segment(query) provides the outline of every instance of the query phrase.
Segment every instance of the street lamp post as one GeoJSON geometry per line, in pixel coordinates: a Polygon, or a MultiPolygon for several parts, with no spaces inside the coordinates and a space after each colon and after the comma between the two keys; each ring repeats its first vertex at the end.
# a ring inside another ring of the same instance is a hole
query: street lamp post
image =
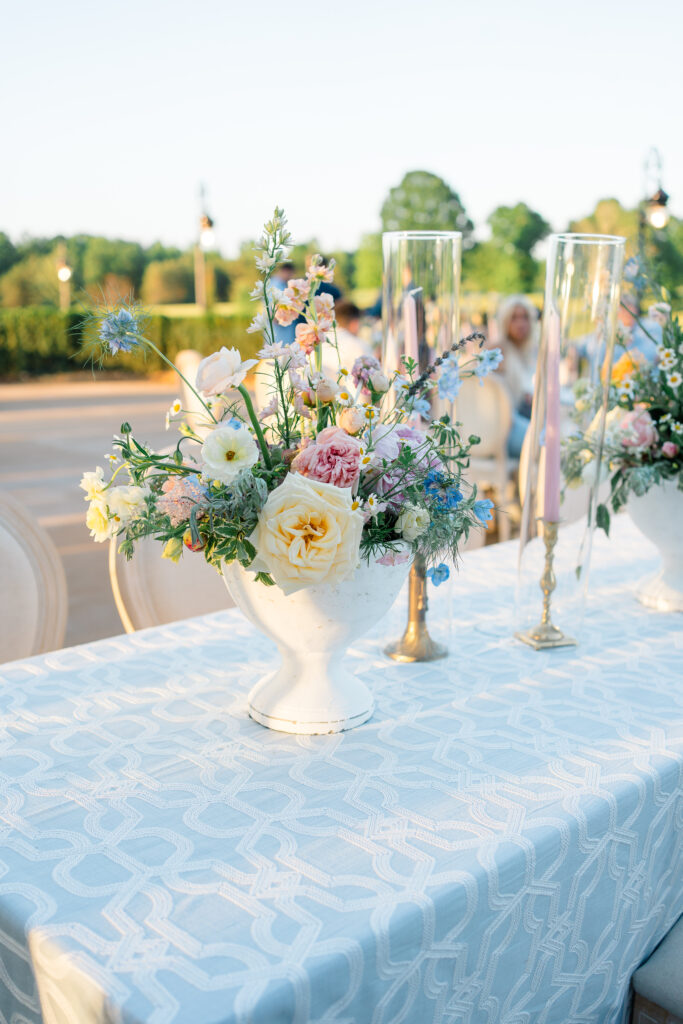
{"type": "Polygon", "coordinates": [[[59,244],[57,252],[57,273],[59,292],[59,302],[60,310],[66,312],[70,309],[71,301],[71,286],[72,270],[66,261],[66,247],[63,242],[59,244]]]}
{"type": "Polygon", "coordinates": [[[205,254],[215,246],[214,222],[205,210],[205,187],[200,185],[200,199],[202,210],[199,223],[199,233],[198,240],[195,246],[194,261],[195,291],[195,302],[201,308],[206,310],[208,305],[207,270],[205,254]]]}
{"type": "MultiPolygon", "coordinates": [[[[644,182],[643,193],[645,197],[638,206],[638,254],[641,259],[644,257],[648,228],[655,232],[665,229],[670,219],[670,212],[668,208],[669,195],[662,189],[661,178],[662,161],[658,150],[652,146],[646,157],[643,170],[644,182]],[[655,186],[652,193],[653,182],[655,186]]],[[[641,274],[639,276],[636,292],[639,313],[641,308],[643,289],[641,274]]]]}

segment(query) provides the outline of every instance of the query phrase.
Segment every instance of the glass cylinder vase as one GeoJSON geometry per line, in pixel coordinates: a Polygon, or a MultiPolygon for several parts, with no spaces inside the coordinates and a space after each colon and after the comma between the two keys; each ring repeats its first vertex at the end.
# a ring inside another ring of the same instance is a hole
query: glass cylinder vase
{"type": "Polygon", "coordinates": [[[604,487],[601,454],[616,327],[625,239],[614,236],[583,234],[555,234],[549,240],[541,340],[538,357],[531,420],[520,458],[519,481],[522,508],[519,559],[516,636],[536,649],[567,646],[577,642],[584,613],[593,533],[600,490],[604,487]],[[561,472],[562,446],[573,434],[589,429],[594,440],[596,456],[577,486],[567,487],[561,472]]]}
{"type": "MultiPolygon", "coordinates": [[[[461,232],[431,231],[397,231],[383,233],[383,286],[382,309],[383,335],[382,364],[389,377],[395,372],[405,373],[406,360],[413,362],[416,376],[427,369],[459,339],[459,308],[462,244],[461,232]]],[[[417,557],[410,574],[408,621],[403,637],[385,649],[389,656],[400,661],[428,661],[446,656],[447,648],[429,635],[426,619],[428,609],[426,569],[423,559],[417,557]]],[[[452,403],[447,403],[433,391],[423,412],[425,419],[437,418],[446,414],[453,416],[452,403]]],[[[441,630],[447,634],[449,626],[445,621],[441,630]]]]}

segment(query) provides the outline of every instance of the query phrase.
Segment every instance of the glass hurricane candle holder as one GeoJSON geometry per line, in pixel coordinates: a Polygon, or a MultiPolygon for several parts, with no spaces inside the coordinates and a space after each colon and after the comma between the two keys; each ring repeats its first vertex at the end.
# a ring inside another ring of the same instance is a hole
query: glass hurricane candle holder
{"type": "MultiPolygon", "coordinates": [[[[403,358],[413,360],[419,373],[424,372],[459,339],[459,299],[461,268],[462,236],[460,232],[399,231],[383,233],[383,297],[382,301],[383,343],[382,361],[386,373],[403,372],[403,358]]],[[[426,568],[423,559],[416,559],[410,572],[408,622],[402,638],[386,648],[387,655],[398,661],[428,661],[447,656],[447,648],[430,637],[426,621],[428,606],[426,568]]],[[[437,418],[445,414],[453,416],[453,404],[440,399],[434,391],[429,398],[429,409],[424,410],[425,417],[437,418]]]]}
{"type": "Polygon", "coordinates": [[[517,637],[537,650],[575,644],[583,616],[596,511],[603,477],[601,457],[617,318],[625,239],[613,236],[578,234],[557,234],[550,237],[541,338],[536,372],[531,421],[521,454],[519,480],[522,507],[517,600],[517,637]],[[598,457],[589,463],[579,487],[566,488],[561,474],[561,445],[575,430],[590,428],[598,457]]]}

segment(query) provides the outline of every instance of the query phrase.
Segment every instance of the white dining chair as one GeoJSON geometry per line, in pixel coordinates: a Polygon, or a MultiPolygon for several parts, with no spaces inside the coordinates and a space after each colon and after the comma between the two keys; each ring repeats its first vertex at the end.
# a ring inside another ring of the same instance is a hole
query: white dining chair
{"type": "Polygon", "coordinates": [[[136,542],[134,557],[129,561],[117,551],[120,541],[115,538],[110,541],[109,556],[110,579],[115,603],[124,629],[127,633],[225,609],[233,605],[222,577],[205,560],[201,553],[186,549],[177,564],[161,557],[162,545],[151,537],[146,537],[136,542]]]}
{"type": "Polygon", "coordinates": [[[483,379],[469,378],[463,381],[455,402],[455,419],[462,424],[460,431],[463,440],[473,434],[481,438],[480,443],[473,448],[468,473],[469,480],[477,485],[478,491],[491,490],[497,510],[498,538],[506,541],[510,535],[510,524],[506,509],[510,499],[510,476],[516,464],[507,457],[507,442],[512,420],[512,406],[505,387],[499,379],[492,375],[483,379]]]}
{"type": "Polygon", "coordinates": [[[0,495],[0,564],[2,568],[0,594],[0,663],[51,651],[62,647],[65,635],[68,609],[66,579],[58,552],[45,530],[37,524],[29,510],[5,493],[0,495]]]}

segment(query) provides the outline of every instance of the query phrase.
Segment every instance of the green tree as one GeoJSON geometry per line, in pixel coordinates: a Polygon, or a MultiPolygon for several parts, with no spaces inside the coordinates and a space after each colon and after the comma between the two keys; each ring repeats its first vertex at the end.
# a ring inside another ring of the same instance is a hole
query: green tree
{"type": "Polygon", "coordinates": [[[83,252],[82,265],[83,282],[86,288],[90,286],[103,286],[106,280],[118,279],[122,282],[130,281],[130,287],[137,291],[140,286],[145,265],[145,256],[142,246],[137,243],[95,236],[88,238],[83,252]]]}
{"type": "Polygon", "coordinates": [[[0,232],[0,275],[4,274],[8,269],[16,263],[19,258],[17,251],[10,239],[4,232],[0,232]]]}
{"type": "Polygon", "coordinates": [[[637,246],[638,224],[638,211],[624,208],[617,199],[609,198],[599,201],[591,214],[570,222],[570,232],[594,233],[625,236],[629,241],[629,249],[634,252],[637,246]]]}
{"type": "Polygon", "coordinates": [[[35,305],[57,305],[59,297],[55,259],[53,254],[41,255],[34,252],[13,265],[0,279],[0,303],[7,307],[15,307],[35,305]]]}
{"type": "Polygon", "coordinates": [[[467,214],[458,194],[441,178],[427,171],[418,170],[407,173],[399,185],[391,189],[381,209],[383,231],[410,230],[457,230],[462,232],[465,247],[469,246],[473,225],[467,214]]]}
{"type": "MultiPolygon", "coordinates": [[[[651,266],[656,282],[668,288],[678,299],[683,298],[683,221],[672,217],[666,228],[656,231],[646,224],[643,233],[645,256],[651,266]]],[[[638,253],[640,210],[625,208],[615,199],[605,199],[599,201],[590,215],[571,222],[570,230],[623,236],[627,238],[626,249],[627,257],[638,253]]]]}
{"type": "Polygon", "coordinates": [[[493,241],[479,242],[469,251],[465,253],[463,260],[463,290],[477,292],[516,293],[526,291],[526,276],[527,268],[522,265],[521,253],[508,251],[493,241]]]}
{"type": "Polygon", "coordinates": [[[549,234],[551,229],[549,224],[539,213],[532,209],[525,202],[519,202],[513,207],[499,206],[490,215],[487,220],[491,228],[491,236],[493,241],[510,253],[515,252],[531,255],[534,246],[549,234]]]}
{"type": "Polygon", "coordinates": [[[355,286],[360,289],[376,289],[381,287],[383,266],[382,245],[382,237],[380,233],[364,234],[356,253],[355,270],[355,286]]]}
{"type": "Polygon", "coordinates": [[[152,305],[192,302],[194,294],[194,275],[191,255],[173,259],[156,260],[149,263],[145,270],[140,291],[142,302],[152,305]]]}

